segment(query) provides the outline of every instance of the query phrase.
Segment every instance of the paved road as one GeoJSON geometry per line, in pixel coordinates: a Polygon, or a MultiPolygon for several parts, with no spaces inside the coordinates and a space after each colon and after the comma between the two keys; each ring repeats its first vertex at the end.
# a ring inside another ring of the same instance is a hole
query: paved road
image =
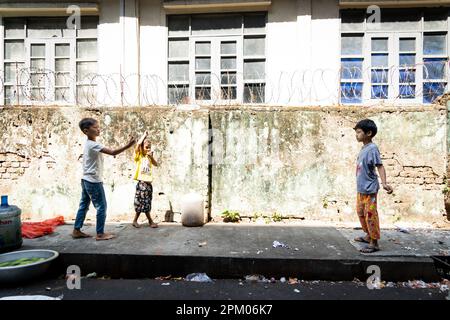
{"type": "Polygon", "coordinates": [[[304,300],[321,299],[325,300],[332,299],[346,300],[357,299],[382,300],[445,300],[448,295],[448,291],[442,292],[438,289],[414,289],[402,287],[387,288],[370,290],[363,283],[345,282],[305,282],[292,285],[280,282],[270,283],[247,282],[235,279],[224,279],[216,280],[212,283],[203,283],[186,281],[143,279],[136,280],[128,279],[124,280],[116,279],[111,280],[91,279],[82,278],[80,290],[68,290],[65,280],[45,280],[22,287],[14,288],[0,288],[0,297],[20,295],[44,295],[54,297],[63,296],[63,300],[110,300],[114,299],[123,300],[267,300],[304,300]]]}

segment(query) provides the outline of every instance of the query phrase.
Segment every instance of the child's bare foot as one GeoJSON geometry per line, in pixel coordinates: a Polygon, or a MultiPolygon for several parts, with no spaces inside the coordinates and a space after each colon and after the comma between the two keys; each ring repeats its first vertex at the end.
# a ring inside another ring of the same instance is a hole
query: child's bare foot
{"type": "Polygon", "coordinates": [[[153,228],[158,228],[158,224],[157,224],[152,221],[150,221],[149,224],[150,227],[153,228]]]}
{"type": "Polygon", "coordinates": [[[72,235],[72,237],[73,239],[88,238],[92,236],[85,233],[80,230],[73,230],[72,235]]]}
{"type": "Polygon", "coordinates": [[[135,221],[132,223],[133,227],[138,228],[142,227],[140,226],[142,225],[139,225],[137,221],[135,221]]]}
{"type": "Polygon", "coordinates": [[[97,241],[104,240],[109,240],[114,238],[115,236],[112,234],[104,233],[102,234],[97,234],[96,239],[97,241]]]}

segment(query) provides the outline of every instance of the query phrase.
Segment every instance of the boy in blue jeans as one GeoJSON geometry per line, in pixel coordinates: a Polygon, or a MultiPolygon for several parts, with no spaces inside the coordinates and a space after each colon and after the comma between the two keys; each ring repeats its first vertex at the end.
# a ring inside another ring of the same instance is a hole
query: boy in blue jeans
{"type": "Polygon", "coordinates": [[[114,156],[121,153],[135,144],[135,139],[131,138],[128,144],[121,148],[114,150],[106,147],[96,141],[96,139],[100,134],[100,130],[98,121],[92,118],[84,118],[78,123],[81,130],[87,137],[83,154],[83,176],[81,181],[82,191],[81,199],[72,235],[73,239],[92,237],[81,231],[91,200],[97,212],[96,234],[97,232],[96,240],[108,240],[114,238],[113,234],[104,233],[104,228],[106,217],[107,204],[102,180],[103,162],[103,158],[102,153],[114,156]]]}

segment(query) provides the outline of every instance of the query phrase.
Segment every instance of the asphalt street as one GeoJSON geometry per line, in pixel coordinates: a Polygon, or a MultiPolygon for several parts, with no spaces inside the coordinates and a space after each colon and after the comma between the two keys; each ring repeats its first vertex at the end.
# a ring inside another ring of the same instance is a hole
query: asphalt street
{"type": "Polygon", "coordinates": [[[300,282],[295,284],[290,284],[286,282],[264,283],[235,279],[218,279],[211,282],[196,282],[181,280],[130,279],[107,279],[81,278],[80,289],[68,289],[66,279],[39,281],[25,286],[4,288],[0,288],[0,297],[31,295],[40,295],[52,297],[60,297],[64,300],[182,300],[330,300],[352,300],[356,299],[369,300],[446,300],[450,291],[441,292],[439,288],[415,288],[403,287],[399,284],[395,284],[395,287],[385,287],[381,289],[369,289],[365,283],[317,281],[300,282]]]}

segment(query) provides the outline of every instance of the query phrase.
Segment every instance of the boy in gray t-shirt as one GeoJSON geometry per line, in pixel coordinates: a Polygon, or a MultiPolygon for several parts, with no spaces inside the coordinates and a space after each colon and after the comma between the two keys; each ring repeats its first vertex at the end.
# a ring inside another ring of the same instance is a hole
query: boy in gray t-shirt
{"type": "Polygon", "coordinates": [[[371,119],[366,119],[358,122],[354,128],[357,141],[364,144],[358,156],[356,169],[357,191],[357,213],[363,230],[367,236],[355,238],[355,241],[366,243],[368,244],[366,248],[361,249],[361,252],[367,253],[371,253],[379,250],[378,239],[380,239],[380,232],[379,219],[377,209],[377,194],[380,188],[375,168],[377,168],[380,176],[383,187],[389,194],[393,192],[393,188],[386,183],[386,173],[382,163],[380,153],[377,146],[372,142],[372,138],[376,135],[377,131],[376,125],[371,119]]]}
{"type": "Polygon", "coordinates": [[[104,233],[104,228],[106,217],[107,204],[102,180],[103,162],[103,153],[114,156],[124,151],[129,148],[135,143],[135,139],[131,138],[128,144],[120,148],[115,150],[108,148],[96,141],[96,139],[100,134],[100,128],[97,120],[90,118],[85,118],[80,121],[79,126],[81,130],[87,137],[83,154],[83,175],[81,181],[82,194],[72,234],[74,239],[91,237],[89,235],[81,231],[91,201],[97,210],[96,236],[96,240],[108,240],[114,238],[113,234],[104,233]]]}

